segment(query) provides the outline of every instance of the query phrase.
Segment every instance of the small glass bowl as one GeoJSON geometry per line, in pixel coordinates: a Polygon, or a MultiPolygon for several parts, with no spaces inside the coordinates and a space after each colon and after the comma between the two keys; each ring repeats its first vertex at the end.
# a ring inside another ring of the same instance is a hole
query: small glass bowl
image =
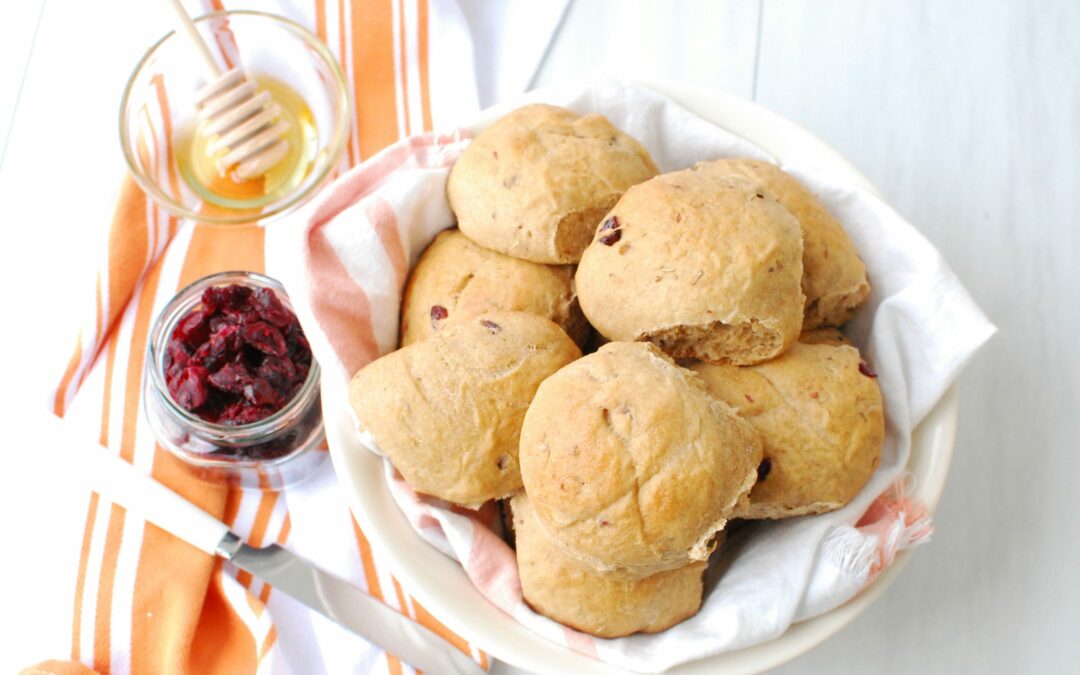
{"type": "Polygon", "coordinates": [[[147,419],[160,444],[177,457],[194,473],[204,480],[251,488],[280,489],[305,477],[326,459],[327,453],[321,447],[324,437],[320,400],[320,369],[313,359],[306,381],[290,402],[271,416],[252,424],[232,426],[207,422],[176,403],[167,389],[164,363],[166,348],[178,321],[200,306],[203,291],[210,286],[239,285],[272,289],[287,308],[292,309],[281,283],[260,274],[239,271],[220,273],[202,278],[182,290],[166,305],[152,327],[148,349],[143,401],[147,419]]]}
{"type": "Polygon", "coordinates": [[[249,76],[270,78],[294,90],[311,111],[316,137],[310,169],[297,184],[254,209],[207,203],[185,180],[176,153],[176,139],[194,129],[196,117],[195,92],[206,80],[201,64],[187,38],[170,31],[148,50],[135,68],[126,85],[121,104],[119,125],[123,155],[137,183],[156,203],[177,216],[211,224],[245,224],[281,216],[303,205],[324,185],[341,158],[349,132],[350,107],[348,89],[340,66],[322,41],[302,26],[282,17],[258,11],[236,10],[213,13],[194,19],[209,44],[223,46],[232,63],[240,64],[249,76]]]}

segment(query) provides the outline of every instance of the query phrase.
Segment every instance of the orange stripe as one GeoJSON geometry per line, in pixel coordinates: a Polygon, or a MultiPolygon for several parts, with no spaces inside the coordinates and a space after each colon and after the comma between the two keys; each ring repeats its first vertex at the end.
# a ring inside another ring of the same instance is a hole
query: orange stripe
{"type": "Polygon", "coordinates": [[[259,658],[260,663],[272,647],[276,641],[277,637],[276,627],[272,625],[267,634],[259,651],[258,660],[259,658]]]}
{"type": "Polygon", "coordinates": [[[401,609],[401,613],[410,616],[409,606],[406,602],[406,598],[398,581],[392,575],[391,578],[399,605],[401,609]]]}
{"type": "Polygon", "coordinates": [[[471,651],[468,643],[462,638],[453,632],[432,615],[414,598],[413,605],[416,615],[416,620],[422,625],[430,629],[465,654],[471,656],[471,651]]]}
{"type": "MultiPolygon", "coordinates": [[[[222,585],[222,575],[218,564],[211,566],[213,573],[205,597],[198,597],[198,602],[201,607],[194,633],[185,636],[186,643],[190,648],[190,655],[174,669],[168,672],[179,672],[204,674],[215,673],[227,674],[240,673],[255,673],[257,668],[258,646],[250,630],[229,604],[222,585]]],[[[176,639],[169,636],[170,641],[176,639]]]]}
{"type": "Polygon", "coordinates": [[[82,342],[82,333],[81,329],[77,337],[75,349],[68,363],[55,395],[53,410],[55,415],[63,417],[66,411],[66,393],[81,362],[83,353],[82,342]]]}
{"type": "Polygon", "coordinates": [[[282,526],[276,541],[280,545],[284,545],[288,539],[289,535],[291,532],[291,517],[289,513],[286,513],[282,526]]]}
{"type": "MultiPolygon", "coordinates": [[[[347,38],[348,30],[346,25],[345,10],[345,0],[338,0],[339,61],[341,64],[346,80],[349,81],[351,69],[346,57],[348,53],[347,38]]],[[[358,162],[353,149],[354,140],[351,133],[347,145],[347,153],[350,166],[353,166],[358,162]]],[[[355,100],[357,93],[354,85],[352,98],[355,100]]]]}
{"type": "Polygon", "coordinates": [[[352,523],[354,534],[356,538],[369,593],[381,601],[385,601],[375,567],[371,550],[369,543],[350,513],[349,517],[352,523]]]}
{"type": "Polygon", "coordinates": [[[399,20],[399,51],[403,113],[405,124],[404,128],[406,136],[411,135],[411,123],[409,114],[407,76],[408,66],[406,42],[406,18],[405,13],[404,0],[397,0],[399,20]]]}
{"type": "MultiPolygon", "coordinates": [[[[145,352],[137,346],[145,344],[150,322],[153,317],[153,302],[160,274],[160,266],[156,266],[146,279],[135,311],[134,324],[126,381],[124,385],[124,403],[122,427],[120,431],[120,456],[129,462],[133,461],[136,423],[141,410],[140,402],[142,364],[145,352]]],[[[125,511],[115,505],[111,508],[99,583],[94,646],[95,668],[107,670],[111,661],[111,628],[112,594],[115,582],[116,566],[122,542],[122,534],[125,511]]],[[[111,387],[113,364],[118,342],[116,335],[109,343],[109,355],[106,370],[106,381],[111,387]]],[[[107,396],[103,409],[103,426],[107,425],[111,405],[107,396]]],[[[107,444],[106,431],[102,430],[102,445],[107,444]]]]}
{"type": "MultiPolygon", "coordinates": [[[[173,136],[173,128],[169,103],[166,90],[162,78],[155,77],[154,82],[166,140],[166,164],[169,183],[173,196],[178,198],[181,193],[174,157],[173,136]]],[[[178,218],[172,214],[168,214],[169,227],[167,236],[170,241],[175,234],[178,224],[178,218]]]]}
{"type": "Polygon", "coordinates": [[[427,0],[417,0],[418,6],[419,66],[421,104],[423,120],[423,129],[428,132],[433,128],[430,97],[429,74],[428,66],[429,58],[428,38],[429,34],[428,27],[428,7],[427,0]]]}
{"type": "Polygon", "coordinates": [[[326,13],[324,0],[315,0],[314,6],[315,22],[315,31],[318,38],[325,44],[327,40],[326,13]]]}
{"type": "Polygon", "coordinates": [[[86,573],[90,548],[98,505],[99,495],[95,492],[91,492],[89,501],[77,575],[73,616],[71,657],[77,661],[81,656],[81,623],[83,599],[86,573]]]}
{"type": "Polygon", "coordinates": [[[95,624],[93,668],[102,673],[108,673],[111,665],[111,615],[115,574],[126,511],[113,503],[110,509],[100,576],[98,586],[95,624]]]}
{"type": "Polygon", "coordinates": [[[352,15],[351,41],[353,60],[353,80],[361,159],[368,158],[397,139],[397,113],[395,101],[395,82],[393,42],[392,0],[350,0],[352,15]]]}
{"type": "Polygon", "coordinates": [[[386,654],[388,670],[391,675],[402,675],[403,671],[400,659],[386,651],[386,654]]]}

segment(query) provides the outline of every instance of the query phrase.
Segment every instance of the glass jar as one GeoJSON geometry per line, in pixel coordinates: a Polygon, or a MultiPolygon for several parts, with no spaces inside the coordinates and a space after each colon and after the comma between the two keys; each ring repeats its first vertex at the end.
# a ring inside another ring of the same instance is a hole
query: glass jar
{"type": "Polygon", "coordinates": [[[167,347],[177,325],[187,315],[201,307],[203,291],[209,287],[234,285],[272,289],[287,309],[293,311],[281,283],[261,274],[239,271],[221,273],[202,278],[180,291],[164,308],[153,325],[148,348],[143,400],[147,419],[160,444],[177,457],[195,474],[205,480],[238,486],[279,489],[296,482],[313,471],[329,454],[321,448],[324,437],[320,400],[320,370],[313,359],[305,381],[289,402],[270,416],[249,424],[229,425],[209,422],[179,405],[170,393],[166,383],[165,362],[167,347]]]}

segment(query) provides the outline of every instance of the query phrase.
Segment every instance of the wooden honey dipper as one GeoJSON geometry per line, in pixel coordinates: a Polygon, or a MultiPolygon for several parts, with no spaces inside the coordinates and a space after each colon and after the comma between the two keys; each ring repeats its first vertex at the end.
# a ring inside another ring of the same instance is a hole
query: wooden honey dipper
{"type": "Polygon", "coordinates": [[[215,162],[219,174],[224,177],[233,166],[236,178],[247,180],[260,177],[285,157],[289,150],[289,142],[282,137],[289,128],[288,122],[282,118],[280,106],[272,100],[270,93],[261,89],[237,66],[223,73],[180,0],[170,0],[182,30],[189,38],[204,65],[208,82],[195,93],[195,100],[202,126],[202,133],[214,138],[208,146],[208,151],[212,156],[225,151],[215,162]]]}

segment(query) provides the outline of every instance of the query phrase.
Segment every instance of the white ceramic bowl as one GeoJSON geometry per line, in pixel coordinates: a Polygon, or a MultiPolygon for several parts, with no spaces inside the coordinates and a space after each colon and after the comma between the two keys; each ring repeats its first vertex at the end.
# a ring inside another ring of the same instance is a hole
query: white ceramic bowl
{"type": "MultiPolygon", "coordinates": [[[[487,600],[471,584],[459,564],[426,543],[412,529],[394,501],[385,482],[381,459],[363,449],[358,443],[342,392],[324,390],[323,400],[326,429],[333,464],[356,519],[375,548],[379,549],[410,593],[452,630],[501,661],[531,672],[550,673],[611,674],[625,672],[579,654],[538,635],[509,618],[487,600]]],[[[668,96],[701,117],[760,146],[781,161],[810,163],[878,194],[871,184],[837,152],[797,125],[753,103],[699,86],[668,81],[639,83],[668,96]]],[[[874,583],[842,607],[790,627],[783,635],[769,642],[691,662],[672,669],[670,673],[749,673],[774,667],[814,647],[853,620],[883,593],[907,562],[912,551],[902,551],[874,583]]],[[[915,497],[923,501],[932,514],[941,495],[954,446],[958,407],[957,393],[953,386],[914,431],[908,469],[916,477],[915,497]]],[[[540,97],[536,93],[484,111],[468,127],[475,133],[509,110],[540,97]]]]}

